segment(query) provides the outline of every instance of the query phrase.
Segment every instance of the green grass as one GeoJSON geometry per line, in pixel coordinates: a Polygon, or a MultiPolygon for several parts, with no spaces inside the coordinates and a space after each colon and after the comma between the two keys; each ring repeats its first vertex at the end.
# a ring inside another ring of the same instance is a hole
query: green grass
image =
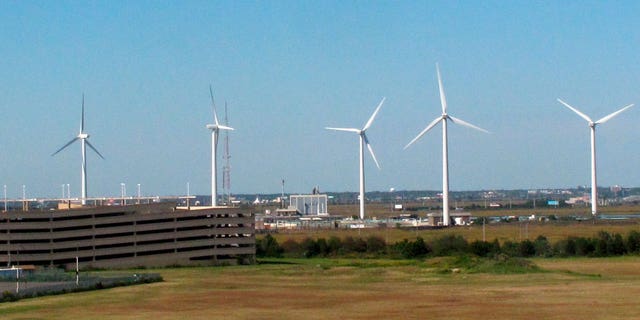
{"type": "Polygon", "coordinates": [[[324,319],[333,318],[356,319],[511,319],[627,319],[640,318],[636,297],[640,294],[640,257],[509,260],[480,259],[463,256],[413,260],[363,259],[266,259],[259,264],[250,266],[151,269],[144,271],[160,273],[165,282],[46,297],[0,304],[1,319],[187,319],[324,319]],[[450,272],[454,268],[461,268],[460,272],[450,272]]]}

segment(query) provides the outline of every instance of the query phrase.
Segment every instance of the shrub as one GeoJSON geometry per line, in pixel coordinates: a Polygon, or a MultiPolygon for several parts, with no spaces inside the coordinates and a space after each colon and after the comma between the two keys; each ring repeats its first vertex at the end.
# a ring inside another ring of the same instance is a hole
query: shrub
{"type": "Polygon", "coordinates": [[[468,243],[462,236],[458,235],[446,235],[441,237],[434,240],[431,245],[432,251],[435,256],[446,256],[454,254],[464,253],[468,252],[468,243]]]}
{"type": "Polygon", "coordinates": [[[262,239],[256,239],[256,257],[281,257],[284,250],[278,243],[276,239],[269,234],[268,234],[262,239]]]}
{"type": "Polygon", "coordinates": [[[369,236],[366,241],[366,252],[369,253],[377,254],[381,254],[385,253],[386,249],[386,244],[385,240],[380,237],[376,236],[369,236]]]}
{"type": "Polygon", "coordinates": [[[469,246],[470,253],[480,257],[485,257],[489,256],[492,250],[492,243],[491,243],[484,241],[477,240],[470,243],[469,246]]]}
{"type": "Polygon", "coordinates": [[[303,256],[307,258],[318,256],[321,252],[317,242],[311,238],[308,237],[303,240],[301,244],[301,248],[303,249],[303,256]]]}
{"type": "Polygon", "coordinates": [[[342,241],[338,237],[334,236],[331,236],[327,242],[328,250],[329,254],[334,255],[336,255],[342,251],[342,247],[343,247],[342,241]]]}
{"type": "Polygon", "coordinates": [[[518,246],[518,252],[520,257],[530,257],[535,255],[536,251],[535,252],[535,247],[533,242],[527,239],[525,240],[520,242],[518,246]]]}
{"type": "Polygon", "coordinates": [[[631,231],[630,231],[627,237],[626,247],[628,253],[639,253],[640,251],[640,232],[633,230],[631,231]]]}
{"type": "Polygon", "coordinates": [[[552,250],[548,240],[545,236],[541,235],[539,235],[534,242],[534,248],[536,257],[537,256],[544,257],[548,257],[552,255],[552,250]]]}
{"type": "Polygon", "coordinates": [[[354,252],[359,253],[363,253],[367,251],[367,243],[361,238],[346,237],[343,242],[343,249],[345,253],[352,253],[354,252]]]}
{"type": "Polygon", "coordinates": [[[574,239],[575,247],[575,255],[580,256],[591,256],[594,254],[596,245],[594,239],[580,237],[574,239]]]}
{"type": "Polygon", "coordinates": [[[501,253],[507,256],[519,256],[520,254],[519,244],[511,241],[507,241],[502,245],[501,252],[501,253]]]}
{"type": "Polygon", "coordinates": [[[403,241],[395,243],[392,247],[392,250],[404,258],[408,259],[422,257],[426,255],[430,252],[429,248],[421,237],[417,237],[416,241],[409,241],[405,238],[403,241]]]}
{"type": "Polygon", "coordinates": [[[303,250],[301,244],[292,239],[287,239],[282,243],[281,248],[283,249],[283,253],[288,256],[293,257],[301,257],[303,254],[303,250]]]}

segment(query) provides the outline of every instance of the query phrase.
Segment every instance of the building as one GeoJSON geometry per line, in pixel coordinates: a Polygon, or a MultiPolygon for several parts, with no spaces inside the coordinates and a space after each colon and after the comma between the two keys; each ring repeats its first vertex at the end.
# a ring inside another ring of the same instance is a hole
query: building
{"type": "Polygon", "coordinates": [[[305,216],[309,215],[314,216],[329,216],[327,205],[328,201],[328,196],[325,194],[312,194],[310,195],[291,195],[289,208],[295,209],[301,215],[305,216]]]}
{"type": "MultiPolygon", "coordinates": [[[[471,219],[472,215],[467,212],[451,212],[450,215],[451,222],[450,225],[468,225],[471,223],[471,219]]],[[[427,214],[428,225],[433,226],[439,226],[443,225],[443,217],[441,212],[436,213],[431,213],[427,214]]]]}
{"type": "Polygon", "coordinates": [[[67,268],[75,268],[76,256],[81,267],[100,268],[115,268],[184,265],[210,265],[220,263],[251,262],[255,260],[255,245],[254,218],[248,209],[231,208],[179,209],[172,203],[156,203],[143,205],[107,206],[66,210],[34,211],[11,211],[0,214],[0,265],[6,266],[30,264],[63,266],[67,268]]]}

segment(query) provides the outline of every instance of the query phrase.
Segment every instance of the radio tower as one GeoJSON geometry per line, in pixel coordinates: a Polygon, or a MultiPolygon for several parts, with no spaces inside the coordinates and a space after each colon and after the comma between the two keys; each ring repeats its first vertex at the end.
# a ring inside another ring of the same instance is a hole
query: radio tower
{"type": "MultiPolygon", "coordinates": [[[[225,131],[225,142],[223,160],[224,160],[223,173],[223,191],[227,196],[227,206],[231,206],[231,189],[230,191],[231,186],[230,175],[231,168],[230,163],[229,142],[229,137],[228,132],[225,131]]],[[[229,121],[228,120],[227,103],[225,100],[225,125],[228,125],[229,121]]]]}

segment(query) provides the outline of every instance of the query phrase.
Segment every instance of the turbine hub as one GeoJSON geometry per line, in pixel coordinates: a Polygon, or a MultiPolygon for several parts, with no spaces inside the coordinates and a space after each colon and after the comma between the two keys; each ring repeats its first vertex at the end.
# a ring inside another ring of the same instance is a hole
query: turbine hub
{"type": "Polygon", "coordinates": [[[80,133],[77,137],[80,139],[85,139],[89,138],[89,135],[85,133],[80,133]]]}

